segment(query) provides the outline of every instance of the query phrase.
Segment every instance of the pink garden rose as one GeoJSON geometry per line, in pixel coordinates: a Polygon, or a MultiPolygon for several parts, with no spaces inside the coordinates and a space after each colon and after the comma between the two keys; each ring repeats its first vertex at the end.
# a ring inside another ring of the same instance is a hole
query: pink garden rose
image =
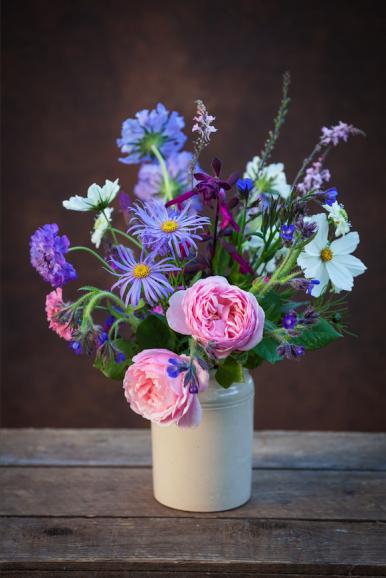
{"type": "Polygon", "coordinates": [[[252,349],[262,340],[265,316],[254,295],[228,283],[227,279],[221,276],[213,276],[199,281],[190,288],[177,292],[170,297],[169,306],[166,315],[169,326],[175,331],[182,334],[191,335],[204,346],[209,346],[214,355],[219,359],[225,358],[233,351],[237,350],[244,351],[252,349]]]}
{"type": "MultiPolygon", "coordinates": [[[[133,363],[126,371],[123,384],[125,396],[133,411],[154,422],[166,425],[173,423],[183,427],[196,426],[201,422],[201,406],[196,393],[190,393],[189,387],[183,385],[185,373],[180,373],[175,377],[169,377],[167,370],[171,359],[182,362],[189,361],[189,357],[184,355],[180,356],[166,349],[146,349],[133,357],[133,363]]],[[[199,391],[204,391],[208,386],[209,375],[207,371],[203,370],[199,364],[195,363],[199,385],[199,391]]]]}
{"type": "Polygon", "coordinates": [[[68,341],[71,341],[73,333],[72,329],[68,322],[66,323],[60,323],[55,316],[60,312],[64,305],[62,297],[62,288],[57,288],[57,289],[48,294],[46,298],[46,302],[45,307],[47,315],[47,319],[49,322],[49,327],[59,335],[59,336],[68,341]]]}

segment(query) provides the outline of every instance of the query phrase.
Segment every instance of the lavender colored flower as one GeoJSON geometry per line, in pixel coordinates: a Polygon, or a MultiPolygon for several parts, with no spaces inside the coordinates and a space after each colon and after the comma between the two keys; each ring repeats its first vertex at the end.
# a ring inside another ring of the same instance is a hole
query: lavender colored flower
{"type": "Polygon", "coordinates": [[[295,225],[301,236],[303,240],[311,238],[317,231],[317,223],[313,221],[304,220],[304,218],[301,214],[297,220],[295,225]]]}
{"type": "Polygon", "coordinates": [[[304,347],[293,344],[287,343],[283,343],[277,347],[277,354],[280,356],[290,360],[293,359],[297,359],[303,356],[304,354],[304,347]]]}
{"type": "MultiPolygon", "coordinates": [[[[162,169],[159,163],[155,164],[151,163],[146,163],[141,166],[138,175],[138,181],[134,189],[135,195],[143,201],[147,201],[157,199],[163,199],[166,192],[162,169]]],[[[166,160],[166,165],[170,179],[171,191],[172,196],[175,197],[189,190],[191,183],[191,177],[190,173],[193,156],[191,153],[185,151],[171,154],[166,160]]],[[[199,198],[195,196],[192,208],[197,211],[202,207],[199,198]]],[[[200,170],[197,164],[195,171],[200,170]]]]}
{"type": "Polygon", "coordinates": [[[295,290],[304,291],[311,296],[313,287],[320,284],[320,280],[315,279],[295,278],[289,281],[289,285],[295,289],[295,290]]]}
{"type": "Polygon", "coordinates": [[[330,206],[332,206],[336,200],[338,195],[338,192],[336,188],[331,188],[326,191],[322,193],[322,195],[324,199],[324,203],[330,206]]]}
{"type": "Polygon", "coordinates": [[[300,193],[305,195],[312,190],[319,190],[322,186],[324,182],[328,182],[331,177],[330,170],[322,168],[322,162],[320,158],[319,160],[313,163],[312,166],[307,169],[303,181],[297,185],[297,189],[300,193]]]}
{"type": "Polygon", "coordinates": [[[196,121],[192,129],[192,132],[197,132],[201,148],[209,143],[211,134],[218,131],[211,123],[215,120],[215,116],[209,115],[208,111],[205,105],[201,100],[196,100],[197,108],[196,115],[193,120],[196,121]]]}
{"type": "Polygon", "coordinates": [[[185,125],[183,117],[176,112],[169,112],[163,104],[159,103],[156,108],[150,111],[145,109],[137,113],[135,119],[128,119],[123,123],[121,138],[117,139],[117,144],[123,154],[127,154],[127,156],[119,159],[122,163],[132,164],[144,161],[149,161],[154,160],[154,155],[152,151],[152,146],[156,147],[162,155],[166,158],[171,154],[180,151],[184,144],[187,138],[182,131],[185,125]]]}
{"type": "Polygon", "coordinates": [[[304,325],[312,325],[318,322],[319,318],[320,317],[318,312],[310,305],[304,310],[302,317],[301,322],[304,325]]]}
{"type": "Polygon", "coordinates": [[[143,293],[146,301],[153,306],[157,304],[160,299],[167,298],[174,290],[164,274],[179,270],[168,258],[155,262],[154,255],[150,254],[145,257],[141,256],[140,260],[136,261],[131,250],[119,244],[117,251],[120,260],[119,261],[112,256],[111,261],[118,272],[113,275],[119,277],[118,281],[112,286],[112,290],[119,286],[121,299],[125,299],[126,308],[130,302],[133,307],[137,306],[143,293]]]}
{"type": "Polygon", "coordinates": [[[290,331],[293,330],[296,325],[298,321],[297,313],[293,310],[283,316],[282,322],[282,326],[286,329],[290,331]]]}
{"type": "Polygon", "coordinates": [[[280,235],[284,240],[288,242],[292,242],[295,229],[295,226],[292,224],[288,225],[282,225],[281,227],[281,231],[280,235]]]}
{"type": "Polygon", "coordinates": [[[331,144],[335,146],[342,140],[345,142],[347,142],[349,136],[352,135],[365,134],[361,130],[355,127],[341,121],[338,124],[331,127],[322,127],[322,135],[320,141],[321,145],[329,145],[331,144]]]}
{"type": "Polygon", "coordinates": [[[61,287],[68,282],[76,278],[76,272],[73,266],[67,262],[64,256],[68,251],[70,244],[68,237],[66,235],[60,236],[58,234],[59,229],[57,224],[47,224],[38,229],[31,237],[30,242],[30,257],[32,266],[38,271],[45,281],[49,282],[54,288],[61,287]]]}
{"type": "Polygon", "coordinates": [[[209,219],[189,212],[190,207],[188,203],[180,212],[176,210],[166,208],[161,202],[145,203],[143,206],[136,205],[130,210],[133,216],[131,221],[132,225],[129,231],[140,238],[143,246],[155,252],[165,255],[168,251],[174,256],[182,257],[182,248],[185,254],[189,254],[189,249],[193,248],[197,250],[196,240],[200,240],[203,238],[196,232],[210,223],[209,219]]]}

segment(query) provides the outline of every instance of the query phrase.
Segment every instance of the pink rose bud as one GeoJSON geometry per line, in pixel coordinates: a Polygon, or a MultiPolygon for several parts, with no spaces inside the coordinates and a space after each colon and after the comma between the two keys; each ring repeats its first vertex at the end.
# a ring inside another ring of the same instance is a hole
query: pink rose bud
{"type": "MultiPolygon", "coordinates": [[[[166,349],[147,349],[133,357],[133,363],[126,371],[123,384],[125,396],[132,410],[147,419],[160,424],[167,425],[173,423],[183,427],[190,427],[199,425],[201,418],[201,406],[197,394],[191,392],[189,386],[184,384],[185,373],[176,371],[175,377],[170,377],[170,367],[174,370],[177,365],[186,365],[191,360],[188,356],[176,354],[166,349]]],[[[199,385],[197,391],[203,391],[208,388],[209,374],[198,363],[194,362],[199,385]]]]}
{"type": "Polygon", "coordinates": [[[178,291],[170,297],[169,306],[166,315],[169,326],[175,331],[179,333],[192,336],[204,346],[209,346],[213,354],[219,359],[227,357],[232,351],[246,351],[252,349],[262,340],[265,316],[264,312],[258,303],[254,295],[228,283],[224,277],[218,276],[213,276],[196,282],[192,287],[182,291],[178,291]]]}

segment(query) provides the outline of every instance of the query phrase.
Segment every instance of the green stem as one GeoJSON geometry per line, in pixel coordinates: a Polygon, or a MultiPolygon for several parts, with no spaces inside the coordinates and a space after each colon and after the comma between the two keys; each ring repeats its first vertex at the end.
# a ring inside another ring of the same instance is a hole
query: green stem
{"type": "Polygon", "coordinates": [[[142,246],[140,242],[139,242],[134,238],[128,234],[118,229],[112,227],[112,231],[115,233],[120,235],[124,237],[139,248],[142,249],[142,246]]]}
{"type": "Polygon", "coordinates": [[[166,201],[169,201],[173,199],[172,193],[172,189],[168,171],[166,165],[165,161],[162,155],[156,146],[152,144],[151,150],[158,161],[159,161],[162,173],[165,186],[165,193],[166,201]]]}
{"type": "Polygon", "coordinates": [[[125,306],[122,300],[112,293],[108,291],[101,291],[101,292],[92,297],[87,305],[84,310],[83,314],[82,329],[85,330],[87,325],[87,321],[90,319],[92,311],[98,302],[100,300],[104,298],[108,298],[116,303],[121,309],[126,310],[125,306]]]}
{"type": "Polygon", "coordinates": [[[91,254],[99,260],[109,271],[110,272],[114,273],[114,271],[107,262],[100,255],[90,248],[89,247],[79,246],[73,246],[68,249],[68,252],[81,251],[83,251],[91,254]]]}
{"type": "Polygon", "coordinates": [[[102,211],[101,211],[105,218],[108,225],[109,230],[110,230],[114,241],[117,246],[118,242],[118,241],[114,232],[114,229],[111,224],[109,220],[106,215],[105,211],[102,208],[102,211]]]}

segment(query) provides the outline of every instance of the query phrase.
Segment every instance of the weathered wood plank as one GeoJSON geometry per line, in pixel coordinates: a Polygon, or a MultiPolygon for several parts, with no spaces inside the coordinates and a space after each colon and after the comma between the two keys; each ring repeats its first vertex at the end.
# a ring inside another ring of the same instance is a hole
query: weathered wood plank
{"type": "Polygon", "coordinates": [[[349,472],[301,470],[255,470],[253,480],[253,496],[250,502],[238,509],[222,513],[208,514],[188,514],[166,508],[152,499],[152,487],[151,470],[147,468],[92,468],[21,467],[17,468],[1,468],[0,473],[1,492],[3,497],[0,507],[0,515],[43,516],[127,516],[214,517],[260,517],[267,518],[345,520],[386,520],[386,472],[349,472]]]}
{"type": "Polygon", "coordinates": [[[378,523],[349,523],[251,520],[167,518],[95,519],[78,519],[10,518],[0,520],[2,570],[31,570],[124,571],[196,571],[200,577],[208,571],[266,574],[295,573],[346,575],[381,574],[386,571],[386,525],[378,523]]]}
{"type": "MultiPolygon", "coordinates": [[[[150,466],[151,462],[150,432],[146,430],[81,430],[59,429],[2,429],[0,433],[0,465],[105,466],[150,466]]],[[[352,432],[297,432],[264,431],[255,433],[254,448],[254,468],[333,469],[341,470],[356,469],[386,471],[386,434],[375,434],[352,432]]]]}

